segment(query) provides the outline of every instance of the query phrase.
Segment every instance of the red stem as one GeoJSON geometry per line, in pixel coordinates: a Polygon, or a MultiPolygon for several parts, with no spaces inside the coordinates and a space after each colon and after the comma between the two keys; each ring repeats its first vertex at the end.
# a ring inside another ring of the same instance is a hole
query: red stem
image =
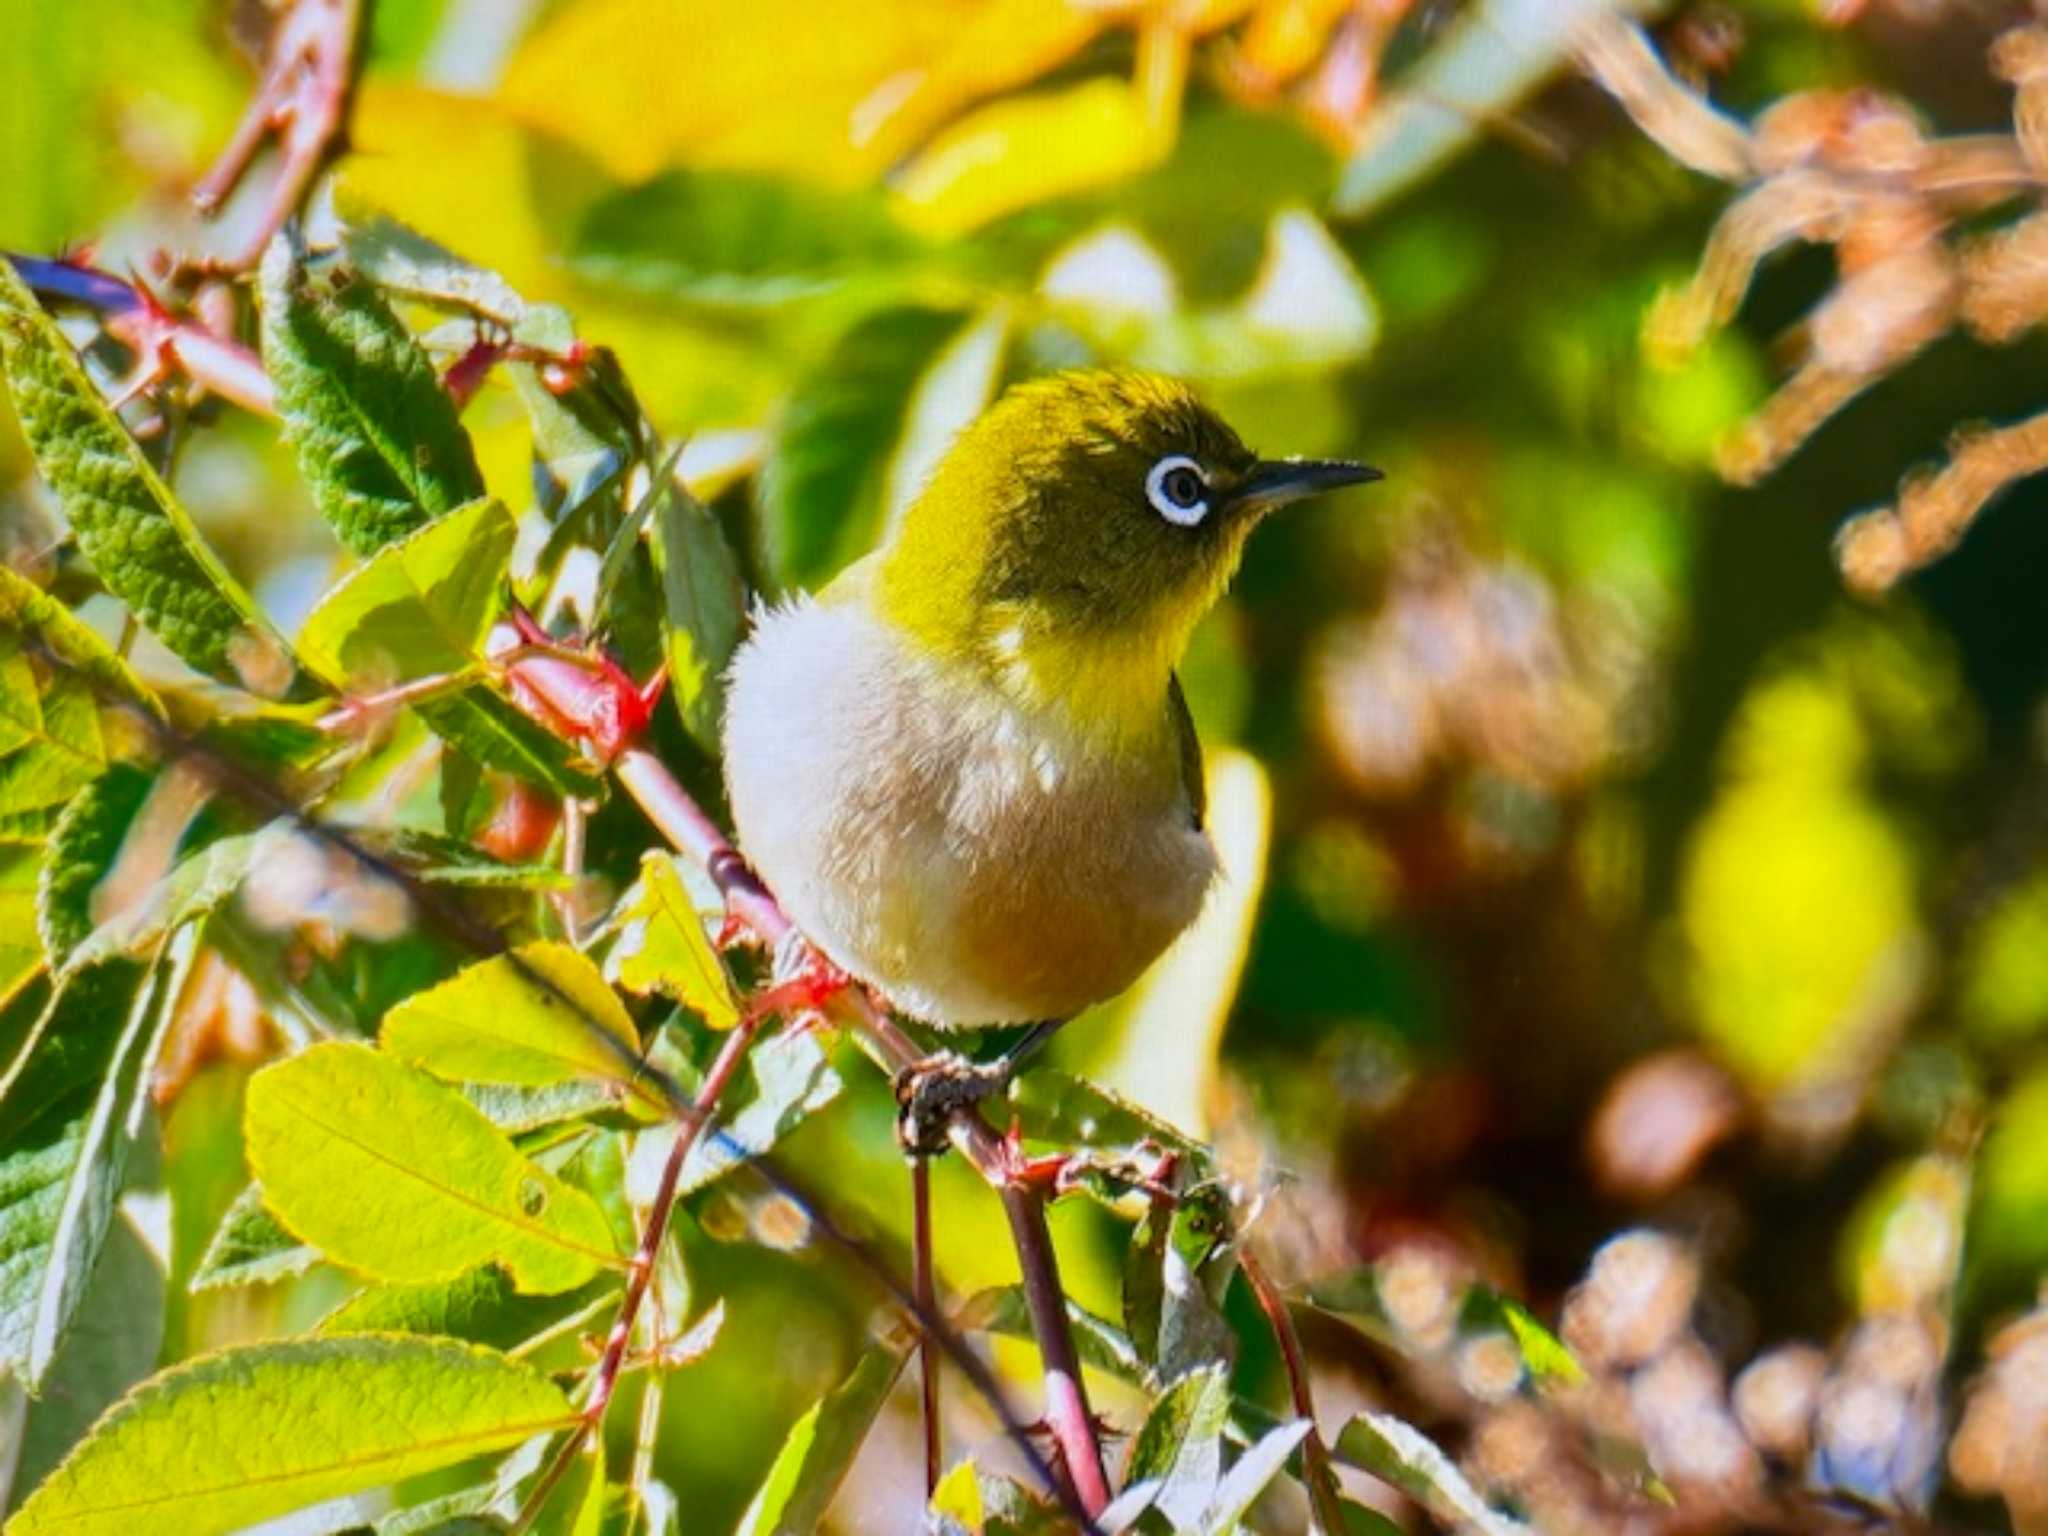
{"type": "MultiPolygon", "coordinates": [[[[920,1311],[927,1316],[937,1315],[930,1196],[930,1160],[921,1156],[909,1159],[912,1195],[914,1288],[920,1311]]],[[[919,1359],[925,1470],[926,1501],[935,1493],[942,1469],[941,1428],[939,1418],[939,1351],[937,1342],[928,1332],[920,1334],[919,1359]]]]}
{"type": "Polygon", "coordinates": [[[513,1527],[514,1534],[528,1531],[588,1436],[600,1426],[615,1389],[637,1316],[649,1289],[674,1203],[677,1183],[688,1155],[716,1107],[766,1014],[751,1008],[729,1033],[693,1101],[691,1117],[679,1126],[661,1176],[630,1271],[627,1286],[595,1377],[590,1398],[583,1410],[581,1422],[568,1434],[522,1506],[513,1527]]]}
{"type": "Polygon", "coordinates": [[[1274,1334],[1282,1356],[1296,1415],[1307,1420],[1310,1428],[1302,1443],[1303,1464],[1315,1519],[1324,1536],[1342,1536],[1346,1528],[1330,1459],[1318,1428],[1304,1353],[1284,1298],[1247,1246],[1239,1252],[1239,1265],[1274,1334]]]}

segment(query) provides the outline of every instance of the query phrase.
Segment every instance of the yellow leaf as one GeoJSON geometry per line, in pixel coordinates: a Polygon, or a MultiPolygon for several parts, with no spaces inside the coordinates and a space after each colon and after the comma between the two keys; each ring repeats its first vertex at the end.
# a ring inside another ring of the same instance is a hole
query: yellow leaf
{"type": "Polygon", "coordinates": [[[641,994],[659,989],[699,1014],[710,1028],[728,1029],[738,1022],[740,1013],[726,969],[707,935],[703,921],[670,855],[651,851],[643,856],[640,879],[626,901],[624,924],[609,960],[621,985],[641,994]]]}
{"type": "Polygon", "coordinates": [[[935,237],[956,236],[1004,214],[1046,200],[1115,183],[1157,162],[1165,147],[1150,128],[1144,106],[1128,82],[1096,78],[1065,89],[1008,98],[972,111],[940,134],[906,167],[896,186],[897,213],[907,225],[935,237]]]}

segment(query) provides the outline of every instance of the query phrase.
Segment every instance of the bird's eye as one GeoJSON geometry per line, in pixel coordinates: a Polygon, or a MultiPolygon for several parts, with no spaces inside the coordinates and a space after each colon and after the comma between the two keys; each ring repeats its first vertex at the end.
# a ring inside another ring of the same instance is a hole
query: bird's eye
{"type": "Polygon", "coordinates": [[[1207,483],[1196,460],[1184,455],[1172,455],[1159,460],[1149,471],[1146,482],[1147,497],[1153,509],[1170,522],[1183,527],[1191,527],[1201,522],[1208,512],[1207,483]]]}

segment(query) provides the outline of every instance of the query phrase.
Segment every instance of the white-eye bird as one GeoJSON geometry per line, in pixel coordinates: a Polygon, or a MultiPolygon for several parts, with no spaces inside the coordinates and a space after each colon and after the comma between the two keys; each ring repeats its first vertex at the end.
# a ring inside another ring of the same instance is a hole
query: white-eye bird
{"type": "Polygon", "coordinates": [[[1217,863],[1205,830],[1200,747],[1174,672],[1192,631],[1234,575],[1247,536],[1269,509],[1315,492],[1378,478],[1378,471],[1345,461],[1261,461],[1183,384],[1145,375],[1085,371],[1016,385],[953,443],[887,543],[811,596],[763,610],[731,665],[724,733],[725,771],[740,849],[826,958],[911,1017],[942,1028],[1060,1021],[1125,989],[1198,914],[1217,863]]]}

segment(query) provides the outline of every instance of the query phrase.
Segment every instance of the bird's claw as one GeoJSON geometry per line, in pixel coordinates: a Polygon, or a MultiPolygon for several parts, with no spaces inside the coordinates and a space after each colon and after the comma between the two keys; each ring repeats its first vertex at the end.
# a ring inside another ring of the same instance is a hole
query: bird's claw
{"type": "Polygon", "coordinates": [[[1004,1090],[1010,1080],[1013,1064],[1007,1059],[985,1065],[973,1062],[947,1050],[927,1057],[901,1070],[894,1079],[899,1144],[913,1157],[931,1157],[943,1153],[950,1144],[949,1129],[955,1115],[1004,1090]]]}

